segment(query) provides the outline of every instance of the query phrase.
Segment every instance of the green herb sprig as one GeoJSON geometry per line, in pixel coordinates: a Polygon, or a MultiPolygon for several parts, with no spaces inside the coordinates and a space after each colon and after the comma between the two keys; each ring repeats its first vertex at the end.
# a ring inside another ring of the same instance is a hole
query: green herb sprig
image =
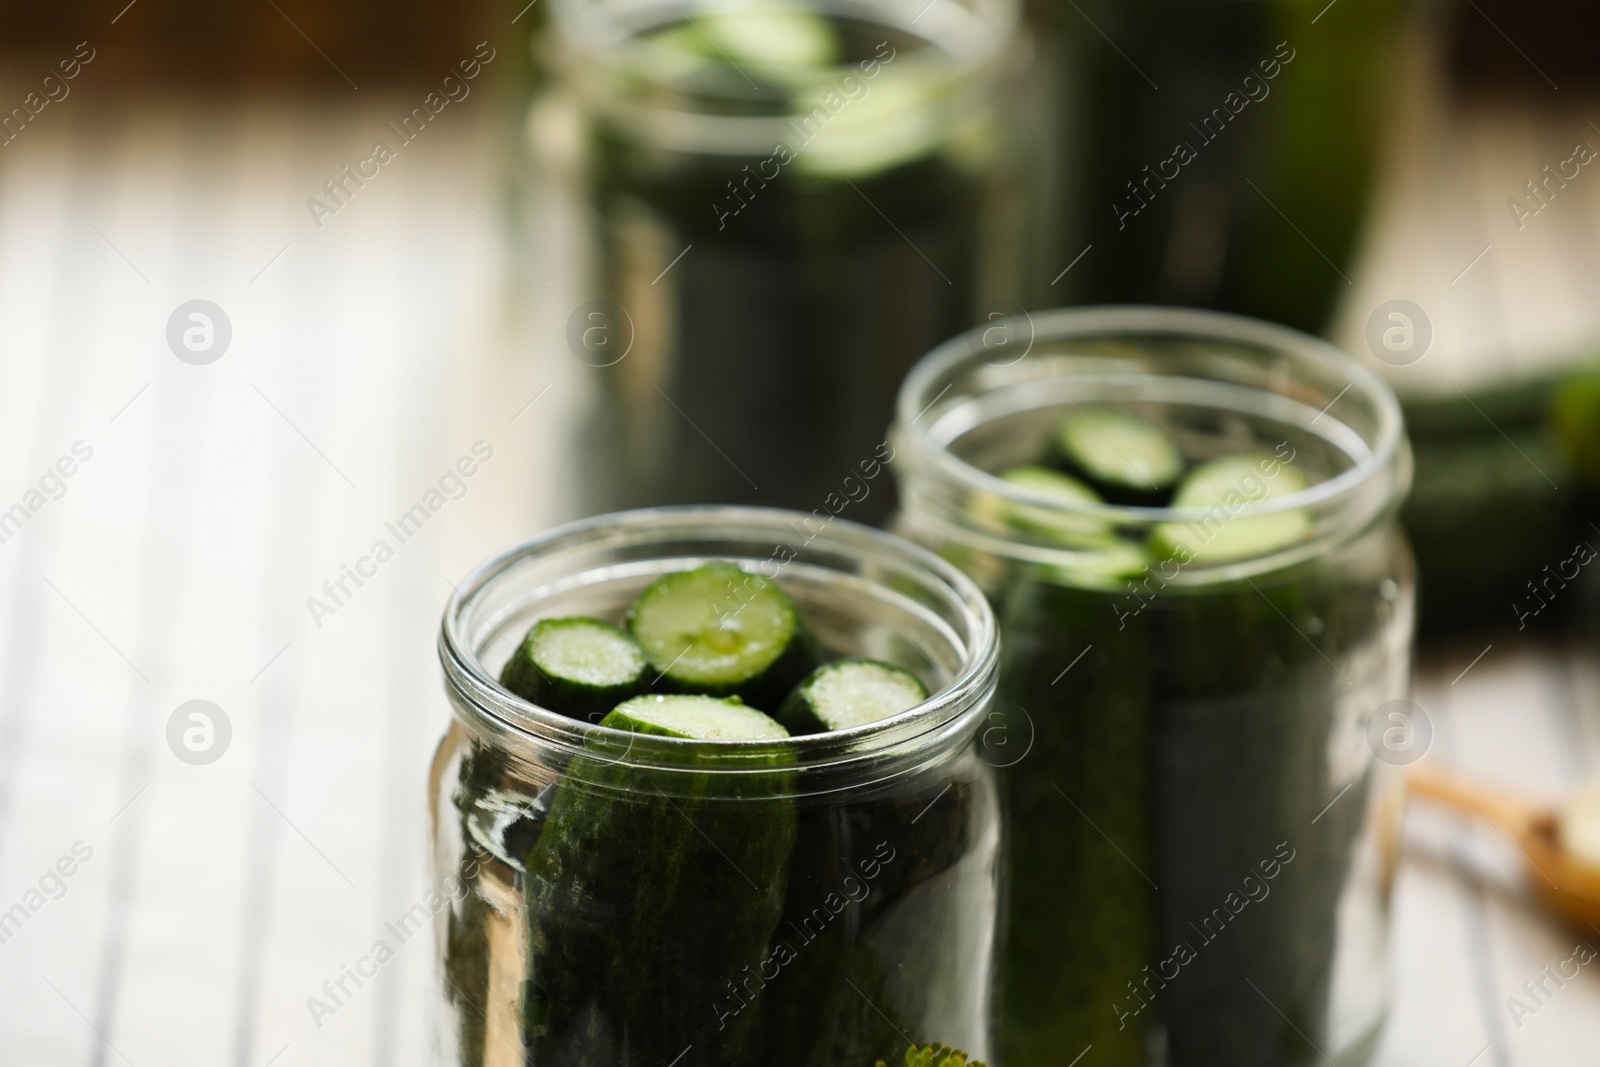
{"type": "MultiPolygon", "coordinates": [[[[904,1067],[987,1067],[983,1061],[969,1060],[965,1052],[935,1043],[919,1047],[914,1046],[907,1049],[904,1058],[904,1067]]],[[[879,1059],[875,1067],[886,1067],[885,1062],[879,1059]]]]}

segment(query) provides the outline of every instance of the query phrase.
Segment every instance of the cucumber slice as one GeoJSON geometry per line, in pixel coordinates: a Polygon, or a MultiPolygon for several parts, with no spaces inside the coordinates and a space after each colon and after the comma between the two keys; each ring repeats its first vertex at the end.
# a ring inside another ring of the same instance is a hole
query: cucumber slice
{"type": "Polygon", "coordinates": [[[620,702],[645,690],[647,660],[642,648],[626,631],[595,619],[572,617],[541,620],[532,626],[501,672],[501,684],[517,695],[557,713],[592,721],[620,702]]]}
{"type": "Polygon", "coordinates": [[[815,642],[790,597],[773,582],[728,563],[712,563],[690,570],[666,575],[649,584],[629,609],[628,624],[656,672],[655,687],[668,691],[739,697],[754,707],[777,707],[789,690],[818,664],[815,642]]]}
{"type": "Polygon", "coordinates": [[[837,62],[840,48],[838,37],[827,19],[797,6],[773,4],[745,11],[727,12],[701,16],[693,22],[733,63],[782,68],[816,68],[829,66],[837,62]]]}
{"type": "Polygon", "coordinates": [[[652,47],[667,50],[677,56],[691,56],[700,61],[715,61],[716,57],[712,43],[697,23],[684,22],[650,36],[647,41],[652,47]]]}
{"type": "Polygon", "coordinates": [[[1194,468],[1173,496],[1172,507],[1208,509],[1208,518],[1194,522],[1159,524],[1152,535],[1152,550],[1160,557],[1211,564],[1264,555],[1300,542],[1310,533],[1311,517],[1301,509],[1260,516],[1234,517],[1249,502],[1285,496],[1306,489],[1307,482],[1300,470],[1265,453],[1225,455],[1194,468]]]}
{"type": "Polygon", "coordinates": [[[601,721],[601,725],[637,733],[680,738],[729,741],[774,740],[789,737],[789,732],[772,718],[734,698],[722,699],[700,695],[650,694],[626,700],[611,710],[601,721]]]}
{"type": "MultiPolygon", "coordinates": [[[[998,526],[1020,531],[1072,550],[1044,568],[1061,584],[1092,587],[1119,586],[1124,580],[1141,576],[1150,564],[1143,546],[1117,537],[1111,525],[1091,515],[1058,511],[1047,506],[1018,503],[984,493],[969,505],[974,513],[988,518],[998,526]]],[[[1078,479],[1049,468],[1027,465],[1008,469],[999,475],[1002,480],[1068,504],[1101,502],[1099,495],[1078,479]]]]}
{"type": "Polygon", "coordinates": [[[1122,588],[1126,581],[1144,577],[1149,571],[1151,561],[1144,546],[1115,538],[1062,555],[1059,561],[1039,565],[1041,576],[1052,583],[1079,588],[1122,588]]]}
{"type": "Polygon", "coordinates": [[[896,666],[866,658],[848,658],[824,665],[813,672],[793,691],[781,707],[777,717],[793,734],[807,734],[846,729],[869,724],[902,712],[926,700],[928,695],[926,688],[916,676],[896,666]]]}
{"type": "Polygon", "coordinates": [[[1306,480],[1298,469],[1266,453],[1247,453],[1219,457],[1198,466],[1184,479],[1172,502],[1172,507],[1203,507],[1225,502],[1230,493],[1238,494],[1241,500],[1250,500],[1288,495],[1306,488],[1306,480]],[[1264,492],[1257,483],[1265,486],[1264,492]]]}
{"type": "Polygon", "coordinates": [[[1112,503],[1145,506],[1161,506],[1184,471],[1184,460],[1176,447],[1160,429],[1136,415],[1115,409],[1086,409],[1064,419],[1056,428],[1053,444],[1056,457],[1069,472],[1087,481],[1104,499],[1112,503]]]}
{"type": "Polygon", "coordinates": [[[751,70],[797,89],[807,86],[839,60],[840,42],[828,20],[797,7],[783,5],[763,9],[702,15],[677,24],[648,37],[651,52],[646,61],[656,75],[667,78],[700,76],[720,69],[751,70]]]}
{"type": "MultiPolygon", "coordinates": [[[[983,496],[980,510],[1002,525],[1067,545],[1082,546],[1087,542],[1102,542],[1110,537],[1110,528],[1105,522],[1090,515],[1060,511],[1044,506],[1025,504],[983,496]]],[[[1027,465],[1008,469],[999,475],[1001,481],[1060,502],[1065,506],[1100,504],[1101,497],[1080,480],[1055,470],[1039,466],[1027,465]]]]}
{"type": "Polygon", "coordinates": [[[881,68],[875,78],[854,96],[842,97],[839,70],[826,71],[797,86],[791,100],[797,119],[790,127],[799,142],[794,166],[799,172],[820,178],[865,178],[933,152],[942,141],[950,160],[957,161],[963,148],[963,140],[950,141],[951,128],[938,120],[938,110],[929,106],[942,93],[939,66],[909,55],[881,68]]]}

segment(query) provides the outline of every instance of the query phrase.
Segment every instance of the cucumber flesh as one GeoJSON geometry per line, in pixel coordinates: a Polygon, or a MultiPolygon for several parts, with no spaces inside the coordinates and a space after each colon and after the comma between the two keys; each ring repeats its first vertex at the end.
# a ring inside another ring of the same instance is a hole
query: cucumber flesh
{"type": "Polygon", "coordinates": [[[792,692],[776,716],[795,735],[848,729],[873,723],[910,709],[928,698],[927,689],[915,675],[896,666],[865,658],[848,658],[824,665],[812,673],[792,692]]]}
{"type": "Polygon", "coordinates": [[[650,694],[629,699],[618,705],[601,720],[602,726],[643,734],[704,740],[737,741],[778,740],[789,736],[789,732],[770,717],[736,699],[680,694],[650,694]]]}
{"type": "Polygon", "coordinates": [[[687,76],[723,68],[751,69],[797,88],[808,84],[839,60],[839,38],[827,20],[798,7],[775,5],[752,10],[701,15],[654,34],[649,39],[661,74],[687,76]]]}
{"type": "Polygon", "coordinates": [[[1111,409],[1088,409],[1067,417],[1057,426],[1054,436],[1055,454],[1069,472],[1084,479],[1110,503],[1159,507],[1184,472],[1183,456],[1162,430],[1144,419],[1127,412],[1111,409]]]}
{"type": "Polygon", "coordinates": [[[816,646],[790,597],[773,582],[728,563],[715,563],[663,576],[646,587],[629,610],[629,627],[655,670],[654,687],[668,691],[739,697],[755,707],[776,707],[792,686],[816,666],[816,646]]]}
{"type": "Polygon", "coordinates": [[[1090,545],[1050,563],[1041,565],[1041,571],[1048,580],[1057,584],[1081,588],[1122,588],[1125,581],[1145,576],[1152,561],[1142,545],[1119,539],[1109,539],[1102,543],[1090,545]]]}
{"type": "Polygon", "coordinates": [[[735,63],[749,63],[765,67],[827,67],[838,61],[839,45],[837,36],[826,19],[796,6],[773,4],[746,11],[718,13],[697,18],[694,23],[735,63]]]}
{"type": "Polygon", "coordinates": [[[1162,558],[1190,559],[1203,564],[1218,563],[1264,555],[1290,546],[1309,536],[1312,519],[1304,510],[1290,510],[1267,515],[1235,517],[1235,512],[1249,503],[1286,496],[1307,488],[1306,478],[1298,469],[1265,453],[1222,456],[1193,469],[1173,496],[1172,507],[1210,510],[1208,518],[1195,522],[1159,524],[1152,535],[1152,550],[1162,558]]]}
{"type": "Polygon", "coordinates": [[[1246,453],[1219,457],[1197,466],[1185,479],[1174,496],[1171,507],[1204,507],[1225,502],[1229,493],[1238,493],[1250,499],[1261,499],[1263,494],[1257,483],[1265,486],[1265,497],[1280,497],[1304,490],[1308,484],[1299,469],[1266,453],[1246,453]]]}
{"type": "Polygon", "coordinates": [[[534,624],[502,670],[501,683],[515,694],[552,711],[578,718],[597,718],[615,704],[644,690],[647,662],[643,650],[627,631],[598,620],[580,617],[545,619],[534,624]]]}
{"type": "MultiPolygon", "coordinates": [[[[1073,546],[1103,542],[1111,536],[1110,527],[1102,520],[1085,513],[983,496],[975,509],[1000,525],[1051,541],[1073,546]]],[[[1060,503],[1065,508],[1102,504],[1098,494],[1078,479],[1046,467],[1027,465],[1011,468],[999,474],[999,478],[1009,484],[1060,503]]]]}
{"type": "MultiPolygon", "coordinates": [[[[1067,585],[1097,587],[1116,584],[1142,575],[1150,563],[1143,546],[1117,537],[1110,523],[1091,515],[1054,509],[1048,506],[1019,503],[984,493],[973,500],[970,510],[1001,527],[1019,531],[1072,551],[1062,553],[1060,559],[1045,566],[1055,580],[1067,585]]],[[[998,474],[1002,481],[1060,501],[1065,506],[1103,503],[1099,495],[1081,481],[1051,468],[1025,464],[998,474]]]]}

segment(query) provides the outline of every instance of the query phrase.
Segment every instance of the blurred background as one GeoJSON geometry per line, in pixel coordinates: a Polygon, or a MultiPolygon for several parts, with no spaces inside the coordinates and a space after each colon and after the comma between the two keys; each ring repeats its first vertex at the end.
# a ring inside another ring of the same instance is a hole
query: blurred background
{"type": "MultiPolygon", "coordinates": [[[[960,330],[1027,309],[1100,302],[1176,303],[1247,313],[1322,334],[1383,373],[1406,405],[1417,470],[1404,518],[1422,567],[1423,663],[1415,699],[1429,718],[1433,760],[1548,798],[1600,770],[1600,568],[1600,191],[1595,9],[1567,1],[1528,9],[1500,0],[1036,0],[888,0],[861,8],[899,29],[887,42],[783,12],[760,32],[626,35],[652,5],[546,0],[471,3],[133,0],[43,7],[3,1],[0,8],[0,984],[0,1045],[25,1064],[420,1064],[428,1060],[431,945],[409,942],[333,1016],[314,1020],[306,1005],[426,890],[422,781],[446,717],[432,647],[443,600],[476,561],[550,524],[615,506],[717,500],[783,505],[881,522],[893,508],[890,481],[855,466],[884,436],[895,386],[916,357],[960,330]],[[210,734],[185,743],[197,706],[210,734]]],[[[1512,1065],[1578,1061],[1600,1040],[1600,984],[1586,971],[1531,1017],[1507,1009],[1526,981],[1573,954],[1573,936],[1526,903],[1516,850],[1494,833],[1417,813],[1396,897],[1397,1002],[1379,1064],[1512,1065]]]]}

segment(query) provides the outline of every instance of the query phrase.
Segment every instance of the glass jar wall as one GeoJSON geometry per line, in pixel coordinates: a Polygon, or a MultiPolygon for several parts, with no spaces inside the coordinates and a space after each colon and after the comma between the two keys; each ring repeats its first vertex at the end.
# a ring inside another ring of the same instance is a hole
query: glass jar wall
{"type": "Polygon", "coordinates": [[[992,701],[998,655],[995,621],[979,590],[955,568],[898,538],[839,520],[821,526],[810,516],[759,508],[675,508],[602,516],[556,530],[488,562],[463,583],[445,613],[439,647],[453,716],[429,778],[436,878],[456,890],[439,918],[441,1062],[456,1065],[826,1065],[901,1059],[909,1043],[941,1042],[989,1056],[999,839],[997,786],[972,743],[992,701]],[[538,619],[579,615],[620,622],[631,600],[656,576],[713,561],[731,561],[787,590],[827,652],[887,660],[919,675],[932,697],[904,713],[855,729],[775,741],[703,742],[625,732],[558,715],[514,696],[494,680],[526,629],[538,619]]]}
{"type": "Polygon", "coordinates": [[[1055,312],[1012,320],[943,345],[919,365],[902,390],[894,439],[903,505],[900,529],[968,569],[995,603],[1004,635],[999,708],[1020,756],[1003,774],[1010,848],[999,1047],[1006,1067],[1059,1066],[1091,1044],[1096,1067],[1355,1065],[1369,1056],[1386,1009],[1387,876],[1383,848],[1387,764],[1401,761],[1367,732],[1380,707],[1407,694],[1413,619],[1412,561],[1394,520],[1409,479],[1409,457],[1394,396],[1354,360],[1310,337],[1250,320],[1193,311],[1114,308],[1055,312]],[[1014,468],[1060,462],[1063,441],[1152,476],[1130,503],[1108,504],[1088,492],[1066,497],[1014,468]],[[1155,493],[1164,448],[1176,457],[1155,493]]]}
{"type": "MultiPolygon", "coordinates": [[[[734,4],[705,0],[558,0],[552,29],[539,38],[584,131],[579,177],[590,234],[586,301],[573,314],[567,342],[596,372],[601,397],[583,451],[596,464],[587,484],[591,509],[677,503],[758,503],[815,509],[880,446],[898,384],[922,351],[985,317],[1017,307],[1019,181],[1007,142],[1006,103],[1029,55],[1014,0],[934,0],[924,6],[873,0],[775,0],[734,4]]],[[[853,507],[857,519],[882,518],[886,491],[853,507]]]]}

